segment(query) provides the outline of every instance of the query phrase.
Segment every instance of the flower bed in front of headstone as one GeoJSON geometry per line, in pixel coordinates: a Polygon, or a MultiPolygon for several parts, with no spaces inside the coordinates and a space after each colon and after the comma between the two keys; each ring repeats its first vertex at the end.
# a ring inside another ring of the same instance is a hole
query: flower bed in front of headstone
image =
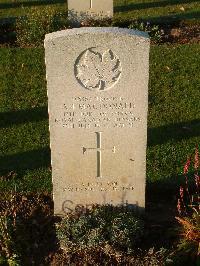
{"type": "Polygon", "coordinates": [[[116,265],[120,264],[147,265],[157,266],[164,265],[174,265],[178,266],[186,265],[190,266],[199,264],[200,221],[199,210],[199,156],[198,147],[196,147],[194,156],[190,157],[184,167],[185,182],[181,186],[178,195],[178,201],[176,217],[181,226],[177,227],[178,223],[171,223],[162,220],[163,213],[160,213],[160,219],[156,216],[148,211],[146,216],[138,215],[129,208],[108,206],[94,206],[90,209],[78,208],[72,213],[61,219],[61,217],[53,217],[53,203],[50,194],[29,194],[9,193],[1,195],[0,208],[0,265],[25,265],[39,264],[52,265],[71,264],[82,265],[86,263],[91,264],[100,265],[108,263],[116,265]],[[194,164],[194,176],[189,176],[189,170],[194,164]]]}

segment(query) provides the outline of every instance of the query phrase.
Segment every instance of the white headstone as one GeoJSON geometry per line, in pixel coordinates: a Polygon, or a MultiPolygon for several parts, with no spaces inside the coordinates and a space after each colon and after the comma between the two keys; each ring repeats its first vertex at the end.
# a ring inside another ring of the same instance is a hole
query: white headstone
{"type": "Polygon", "coordinates": [[[90,18],[108,18],[113,16],[113,0],[68,0],[68,15],[70,20],[75,21],[81,21],[90,18]]]}
{"type": "Polygon", "coordinates": [[[50,135],[53,182],[53,190],[55,209],[55,214],[63,214],[81,206],[87,207],[93,204],[105,204],[137,206],[143,208],[145,207],[146,152],[147,132],[148,86],[149,66],[149,39],[146,33],[126,29],[112,28],[80,28],[57,32],[46,35],[45,45],[50,131],[50,135]]]}

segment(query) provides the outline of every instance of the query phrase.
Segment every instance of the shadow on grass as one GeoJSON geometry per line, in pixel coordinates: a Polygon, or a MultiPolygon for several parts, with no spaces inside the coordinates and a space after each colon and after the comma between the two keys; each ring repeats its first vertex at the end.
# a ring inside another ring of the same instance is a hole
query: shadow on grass
{"type": "Polygon", "coordinates": [[[46,5],[59,4],[63,4],[67,2],[64,0],[40,0],[38,1],[23,1],[7,3],[0,3],[0,9],[7,9],[11,8],[26,7],[37,6],[46,5]]]}
{"type": "Polygon", "coordinates": [[[165,178],[152,182],[147,180],[146,189],[146,200],[152,202],[168,202],[166,201],[171,202],[177,199],[176,198],[176,197],[179,192],[179,189],[180,185],[184,183],[184,177],[181,173],[180,175],[175,176],[169,176],[165,178]]]}
{"type": "Polygon", "coordinates": [[[193,2],[197,2],[197,0],[175,0],[159,1],[144,3],[130,3],[129,5],[128,1],[125,0],[123,4],[115,7],[114,10],[116,12],[126,12],[135,10],[139,10],[151,8],[156,8],[169,6],[185,4],[190,4],[193,2]]]}
{"type": "Polygon", "coordinates": [[[154,128],[149,128],[148,131],[148,146],[152,146],[165,143],[166,142],[171,140],[180,141],[183,139],[187,139],[200,136],[200,119],[199,119],[194,120],[185,122],[172,124],[158,127],[154,128]]]}
{"type": "Polygon", "coordinates": [[[173,13],[169,15],[163,16],[158,16],[160,15],[149,17],[136,17],[132,16],[120,21],[116,20],[118,22],[117,25],[118,26],[124,27],[128,27],[129,26],[131,22],[135,21],[137,19],[138,21],[149,22],[152,24],[169,25],[174,25],[178,26],[180,22],[184,21],[185,20],[194,20],[194,22],[199,24],[200,13],[199,11],[195,11],[193,12],[189,12],[173,13]]]}
{"type": "Polygon", "coordinates": [[[45,107],[39,107],[30,109],[20,110],[13,112],[12,111],[8,112],[0,113],[0,122],[1,120],[0,128],[11,127],[9,126],[23,124],[29,122],[35,122],[44,120],[48,119],[48,110],[47,106],[43,106],[45,107]]]}
{"type": "Polygon", "coordinates": [[[200,16],[200,12],[199,11],[196,11],[192,12],[188,12],[174,13],[169,15],[163,16],[161,16],[149,17],[142,20],[146,21],[150,21],[151,23],[164,24],[170,24],[174,22],[179,22],[183,20],[191,20],[195,19],[199,20],[200,16]]]}
{"type": "Polygon", "coordinates": [[[10,171],[22,171],[27,169],[31,170],[40,168],[41,167],[50,167],[51,163],[50,162],[50,149],[48,147],[42,148],[35,150],[18,153],[12,155],[0,156],[1,167],[0,168],[0,173],[4,175],[10,171]]]}

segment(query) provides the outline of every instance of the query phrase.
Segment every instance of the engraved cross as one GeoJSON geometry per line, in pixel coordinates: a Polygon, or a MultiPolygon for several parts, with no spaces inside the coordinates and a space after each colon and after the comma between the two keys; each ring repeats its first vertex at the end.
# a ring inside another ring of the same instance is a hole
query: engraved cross
{"type": "Polygon", "coordinates": [[[103,149],[102,146],[102,132],[95,132],[97,137],[97,147],[95,148],[89,148],[83,147],[83,153],[84,155],[87,150],[96,150],[97,152],[97,178],[102,177],[102,151],[107,150],[111,150],[114,154],[116,150],[115,146],[114,146],[110,149],[111,148],[105,149],[103,149]]]}

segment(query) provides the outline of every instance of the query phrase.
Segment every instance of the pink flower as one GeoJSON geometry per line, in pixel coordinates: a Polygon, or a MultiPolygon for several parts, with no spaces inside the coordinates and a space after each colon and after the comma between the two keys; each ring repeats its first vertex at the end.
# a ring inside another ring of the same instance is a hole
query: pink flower
{"type": "Polygon", "coordinates": [[[184,175],[188,173],[190,164],[191,162],[191,158],[189,157],[184,167],[184,175]]]}
{"type": "Polygon", "coordinates": [[[177,209],[180,216],[182,213],[181,202],[179,198],[178,200],[177,205],[177,209]]]}
{"type": "Polygon", "coordinates": [[[198,170],[199,166],[199,155],[198,146],[196,146],[195,153],[194,162],[194,166],[195,170],[198,170]]]}
{"type": "Polygon", "coordinates": [[[182,200],[184,197],[184,190],[182,186],[180,186],[180,196],[182,200]]]}

